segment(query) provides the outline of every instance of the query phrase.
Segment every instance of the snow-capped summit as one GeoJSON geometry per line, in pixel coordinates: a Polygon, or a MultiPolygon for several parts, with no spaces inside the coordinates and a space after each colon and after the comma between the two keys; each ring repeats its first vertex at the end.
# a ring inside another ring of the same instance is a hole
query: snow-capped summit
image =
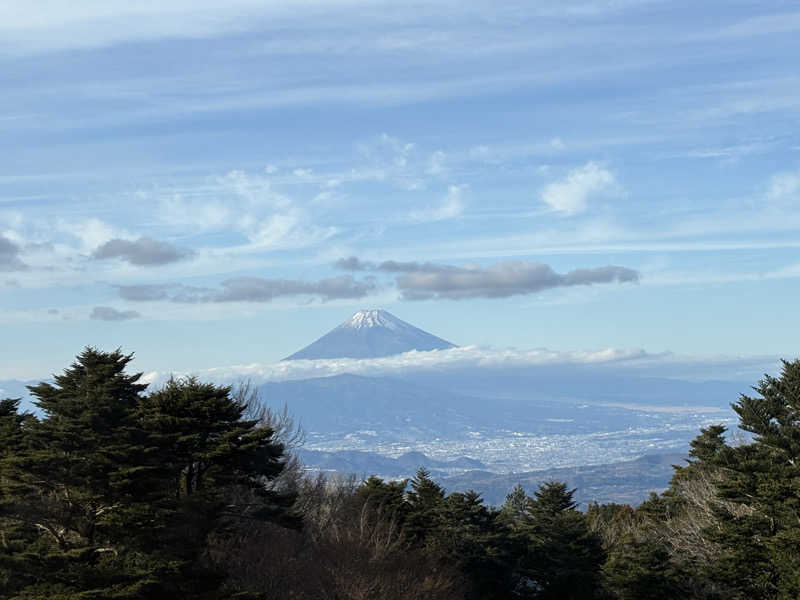
{"type": "Polygon", "coordinates": [[[377,358],[415,350],[422,351],[453,348],[454,344],[430,334],[403,321],[386,311],[378,309],[360,310],[346,321],[308,346],[286,358],[285,360],[331,358],[377,358]]]}
{"type": "Polygon", "coordinates": [[[361,310],[357,312],[347,321],[342,325],[344,326],[359,329],[367,327],[383,327],[394,330],[401,329],[404,323],[388,312],[380,309],[371,309],[367,310],[361,310]]]}

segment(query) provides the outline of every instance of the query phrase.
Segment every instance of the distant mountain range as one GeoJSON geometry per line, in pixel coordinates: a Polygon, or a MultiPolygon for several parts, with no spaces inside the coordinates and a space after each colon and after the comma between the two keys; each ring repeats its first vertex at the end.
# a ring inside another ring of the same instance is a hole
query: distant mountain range
{"type": "Polygon", "coordinates": [[[300,457],[306,467],[312,470],[350,474],[365,478],[372,474],[391,479],[411,477],[418,468],[424,467],[430,471],[435,480],[446,488],[448,492],[474,490],[479,492],[488,504],[499,506],[514,486],[520,483],[530,495],[544,481],[565,481],[570,488],[577,488],[575,499],[584,507],[592,502],[606,503],[611,502],[638,504],[647,498],[651,492],[660,492],[666,489],[674,473],[673,465],[684,465],[686,455],[678,453],[648,454],[636,459],[596,465],[569,467],[514,473],[495,473],[487,471],[480,461],[465,457],[447,461],[433,459],[420,452],[408,452],[395,458],[372,452],[354,451],[340,451],[328,452],[301,450],[300,457]]]}
{"type": "Polygon", "coordinates": [[[438,460],[428,457],[424,453],[416,451],[407,452],[398,457],[389,457],[374,452],[354,451],[337,451],[331,452],[301,449],[299,455],[304,465],[315,470],[356,474],[365,477],[375,474],[385,478],[400,478],[407,477],[421,467],[428,469],[434,477],[440,478],[457,472],[462,473],[466,471],[486,469],[486,465],[480,461],[467,457],[461,457],[451,460],[438,460]]]}
{"type": "Polygon", "coordinates": [[[374,309],[359,311],[337,327],[304,348],[283,360],[338,358],[378,358],[407,352],[412,350],[427,351],[453,348],[455,345],[409,324],[384,310],[374,309]]]}
{"type": "Polygon", "coordinates": [[[606,503],[614,502],[637,505],[648,498],[651,492],[661,492],[666,489],[674,473],[673,465],[685,465],[685,454],[675,453],[645,455],[637,459],[598,465],[558,468],[520,473],[500,474],[474,470],[441,479],[441,483],[450,491],[465,491],[473,489],[481,493],[487,503],[498,506],[504,502],[506,495],[519,483],[529,494],[545,481],[564,481],[571,488],[576,488],[575,499],[583,508],[591,502],[606,503]]]}

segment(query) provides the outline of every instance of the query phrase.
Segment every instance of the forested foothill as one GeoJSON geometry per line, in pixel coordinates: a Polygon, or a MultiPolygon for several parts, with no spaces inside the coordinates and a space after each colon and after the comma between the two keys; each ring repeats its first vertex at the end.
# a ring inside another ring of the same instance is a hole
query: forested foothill
{"type": "Polygon", "coordinates": [[[153,391],[140,382],[141,374],[126,372],[133,356],[88,348],[53,382],[31,387],[40,415],[20,411],[18,399],[0,400],[0,597],[8,599],[338,599],[637,599],[654,598],[784,599],[800,597],[800,361],[784,362],[781,377],[765,376],[749,395],[732,404],[750,438],[731,443],[723,426],[704,428],[691,444],[688,464],[677,466],[669,489],[639,505],[595,504],[580,512],[567,485],[552,480],[533,490],[514,487],[501,507],[488,506],[476,492],[448,493],[422,468],[411,481],[387,481],[373,476],[364,481],[306,474],[294,456],[299,433],[286,414],[264,407],[251,386],[222,387],[192,378],[171,380],[153,391]]]}

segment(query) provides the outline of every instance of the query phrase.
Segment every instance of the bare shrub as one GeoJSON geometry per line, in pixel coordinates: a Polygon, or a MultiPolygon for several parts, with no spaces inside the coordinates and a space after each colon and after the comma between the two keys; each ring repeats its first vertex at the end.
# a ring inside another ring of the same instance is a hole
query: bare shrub
{"type": "Polygon", "coordinates": [[[317,476],[304,478],[299,484],[297,508],[304,515],[304,530],[297,532],[266,524],[250,527],[224,539],[213,540],[212,560],[231,573],[229,584],[232,589],[255,591],[268,600],[289,598],[300,600],[453,600],[464,597],[459,575],[456,570],[438,566],[420,551],[408,547],[396,520],[380,506],[374,506],[354,493],[359,483],[353,478],[317,476]]]}

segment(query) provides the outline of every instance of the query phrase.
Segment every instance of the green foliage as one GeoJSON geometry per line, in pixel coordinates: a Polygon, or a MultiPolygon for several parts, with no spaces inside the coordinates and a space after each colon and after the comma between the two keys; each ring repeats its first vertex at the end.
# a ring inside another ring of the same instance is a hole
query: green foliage
{"type": "Polygon", "coordinates": [[[716,575],[731,579],[741,594],[766,598],[795,598],[800,596],[800,558],[796,550],[800,536],[800,415],[800,361],[784,362],[780,378],[765,376],[754,389],[759,395],[752,397],[743,395],[733,407],[740,419],[740,427],[754,434],[754,443],[742,446],[723,448],[714,460],[727,472],[719,487],[721,498],[732,503],[740,509],[732,514],[721,513],[716,539],[726,550],[713,568],[716,575]]]}
{"type": "Polygon", "coordinates": [[[405,499],[405,490],[408,484],[407,480],[385,482],[382,478],[372,475],[358,489],[356,493],[360,500],[374,508],[383,515],[398,522],[400,525],[404,524],[408,513],[409,506],[405,499]]]}
{"type": "Polygon", "coordinates": [[[530,500],[528,513],[515,535],[526,547],[519,564],[522,586],[527,588],[529,596],[539,599],[588,599],[596,596],[600,586],[600,578],[604,555],[600,537],[589,529],[586,516],[577,510],[573,495],[575,490],[568,490],[565,483],[549,481],[542,484],[530,500]]]}
{"type": "Polygon", "coordinates": [[[689,455],[693,458],[695,462],[706,463],[711,463],[718,457],[720,453],[726,446],[724,434],[728,429],[722,425],[713,425],[707,428],[701,428],[700,433],[695,439],[690,442],[690,446],[689,455]]]}
{"type": "Polygon", "coordinates": [[[216,598],[223,594],[224,575],[206,563],[204,556],[209,535],[222,535],[242,519],[293,521],[287,510],[295,498],[272,489],[269,484],[283,469],[283,446],[274,440],[272,430],[244,417],[245,407],[231,398],[229,388],[201,384],[193,379],[169,382],[163,389],[146,397],[139,375],[125,372],[133,356],[87,348],[53,384],[43,383],[29,388],[45,416],[40,420],[17,412],[17,401],[0,400],[0,515],[0,578],[6,598],[148,599],[165,597],[216,598]]]}
{"type": "Polygon", "coordinates": [[[508,526],[516,529],[530,511],[530,500],[521,484],[518,483],[506,497],[506,499],[500,510],[500,519],[508,526]]]}
{"type": "Polygon", "coordinates": [[[670,557],[668,548],[656,540],[650,539],[640,540],[629,538],[612,552],[603,567],[603,573],[607,588],[615,591],[619,600],[659,600],[667,598],[687,598],[686,591],[681,584],[682,575],[670,557]]]}

